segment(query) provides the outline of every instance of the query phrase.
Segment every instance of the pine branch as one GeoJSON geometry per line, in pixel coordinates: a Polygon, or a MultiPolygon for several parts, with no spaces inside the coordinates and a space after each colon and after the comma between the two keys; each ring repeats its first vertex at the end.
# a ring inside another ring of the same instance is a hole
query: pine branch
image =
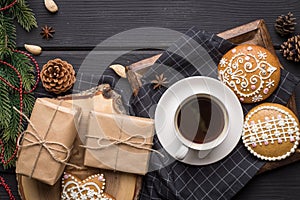
{"type": "Polygon", "coordinates": [[[17,20],[20,25],[27,31],[29,32],[32,28],[37,27],[37,22],[33,12],[32,11],[29,7],[26,1],[24,0],[18,0],[17,4],[12,7],[9,11],[17,20]]]}
{"type": "MultiPolygon", "coordinates": [[[[18,53],[13,53],[11,56],[11,61],[12,65],[16,67],[16,69],[20,72],[22,79],[24,89],[28,91],[31,89],[35,82],[34,72],[33,69],[34,69],[30,61],[25,55],[18,53]]],[[[19,87],[19,81],[18,79],[18,84],[15,86],[19,87]]],[[[16,75],[15,73],[14,71],[14,75],[16,75]]]]}
{"type": "Polygon", "coordinates": [[[9,51],[9,49],[15,49],[16,47],[16,41],[15,43],[16,37],[16,29],[12,18],[5,16],[4,15],[4,14],[0,12],[0,55],[4,53],[2,52],[9,51]]]}
{"type": "Polygon", "coordinates": [[[33,94],[24,94],[23,97],[23,110],[24,114],[28,117],[30,117],[31,112],[35,103],[35,98],[33,94]]]}
{"type": "MultiPolygon", "coordinates": [[[[20,109],[19,105],[20,103],[19,99],[19,95],[16,93],[10,95],[9,99],[11,100],[9,106],[7,107],[12,109],[9,125],[4,129],[2,129],[2,133],[1,138],[5,144],[4,147],[4,156],[5,160],[9,159],[12,155],[15,149],[16,142],[18,134],[24,131],[24,126],[25,122],[23,117],[23,122],[22,126],[20,126],[19,121],[19,114],[11,108],[16,107],[18,109],[20,109]]],[[[32,109],[35,99],[33,95],[31,94],[25,94],[23,97],[23,102],[24,104],[23,109],[23,113],[27,115],[28,116],[32,109]]],[[[14,161],[15,159],[6,166],[4,166],[4,168],[8,168],[14,166],[15,162],[14,161]]]]}
{"type": "MultiPolygon", "coordinates": [[[[37,27],[37,23],[34,15],[25,0],[19,0],[16,4],[4,12],[0,12],[0,59],[12,64],[18,71],[21,74],[23,86],[23,90],[30,90],[35,82],[34,73],[34,68],[29,58],[22,54],[11,51],[16,48],[16,30],[14,22],[15,18],[21,26],[27,31],[31,30],[33,27],[37,27]]],[[[19,118],[19,114],[13,110],[13,105],[20,110],[20,101],[19,92],[11,88],[0,80],[0,138],[5,143],[4,148],[4,157],[6,161],[14,152],[18,135],[20,133],[24,130],[24,120],[20,126],[19,118]]],[[[0,76],[17,88],[21,86],[16,72],[7,66],[3,65],[0,65],[0,76]]],[[[28,117],[32,110],[35,100],[33,94],[23,94],[23,111],[28,117]]],[[[0,0],[1,7],[10,4],[11,0],[0,0]]],[[[14,158],[4,169],[15,165],[15,159],[14,158]]]]}
{"type": "MultiPolygon", "coordinates": [[[[14,141],[17,137],[16,137],[22,130],[23,132],[23,127],[19,125],[19,114],[13,110],[13,106],[19,108],[19,106],[15,104],[17,102],[10,102],[9,108],[12,110],[10,118],[10,123],[8,127],[5,127],[5,129],[3,129],[3,133],[2,140],[6,143],[10,141],[14,141]]],[[[10,99],[14,99],[12,98],[10,97],[10,99]]]]}
{"type": "MultiPolygon", "coordinates": [[[[0,136],[1,136],[1,138],[5,144],[4,149],[4,156],[6,160],[11,157],[14,151],[14,148],[16,144],[17,135],[23,131],[24,131],[26,122],[23,117],[23,122],[21,127],[19,124],[19,114],[13,110],[13,106],[17,108],[18,109],[20,109],[19,105],[20,103],[19,97],[18,93],[14,93],[9,96],[10,101],[10,105],[6,107],[11,109],[11,116],[9,119],[9,126],[2,128],[0,136]]],[[[24,94],[23,97],[23,113],[28,117],[32,110],[34,105],[35,99],[34,95],[30,94],[24,94]]],[[[10,162],[8,166],[4,166],[4,168],[8,168],[14,166],[14,162],[10,162]]]]}
{"type": "MultiPolygon", "coordinates": [[[[0,64],[0,76],[6,80],[7,81],[14,86],[19,87],[19,80],[17,76],[15,71],[14,71],[10,68],[5,65],[0,64]]],[[[8,87],[9,92],[13,92],[15,91],[11,88],[10,88],[5,84],[6,87],[8,87]]],[[[3,59],[10,63],[10,59],[7,58],[3,59]]],[[[1,93],[1,89],[0,87],[0,91],[1,93]]]]}
{"type": "MultiPolygon", "coordinates": [[[[15,140],[6,142],[4,146],[5,150],[4,148],[4,159],[7,160],[11,157],[14,152],[16,145],[16,138],[15,140]]],[[[13,160],[6,165],[3,165],[3,168],[6,169],[16,166],[15,165],[16,156],[13,160]]]]}
{"type": "Polygon", "coordinates": [[[11,110],[10,107],[9,90],[7,86],[2,82],[0,82],[0,117],[0,125],[1,129],[8,127],[10,123],[11,110]]]}

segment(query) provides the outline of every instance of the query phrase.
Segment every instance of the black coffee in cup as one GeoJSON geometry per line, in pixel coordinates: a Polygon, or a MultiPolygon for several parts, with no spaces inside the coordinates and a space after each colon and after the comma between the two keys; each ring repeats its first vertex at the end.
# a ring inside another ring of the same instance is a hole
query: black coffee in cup
{"type": "Polygon", "coordinates": [[[201,144],[213,141],[223,132],[227,118],[227,113],[223,105],[219,100],[212,96],[208,94],[197,94],[188,98],[181,103],[178,108],[176,113],[175,120],[176,127],[180,134],[186,139],[195,143],[201,144]]]}

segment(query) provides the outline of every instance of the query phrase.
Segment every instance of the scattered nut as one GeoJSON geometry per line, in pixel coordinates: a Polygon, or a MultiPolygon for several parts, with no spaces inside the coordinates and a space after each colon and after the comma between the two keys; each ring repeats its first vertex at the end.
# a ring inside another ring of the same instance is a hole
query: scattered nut
{"type": "Polygon", "coordinates": [[[55,4],[54,0],[44,0],[45,8],[46,6],[47,10],[53,13],[57,12],[58,11],[58,7],[56,3],[55,4]]]}
{"type": "Polygon", "coordinates": [[[36,45],[24,44],[24,46],[26,50],[34,55],[38,55],[41,54],[42,50],[42,48],[41,47],[36,45]]]}
{"type": "Polygon", "coordinates": [[[119,64],[115,64],[108,67],[112,69],[116,72],[115,73],[119,75],[120,77],[125,78],[127,77],[126,72],[126,71],[125,67],[119,64]]]}

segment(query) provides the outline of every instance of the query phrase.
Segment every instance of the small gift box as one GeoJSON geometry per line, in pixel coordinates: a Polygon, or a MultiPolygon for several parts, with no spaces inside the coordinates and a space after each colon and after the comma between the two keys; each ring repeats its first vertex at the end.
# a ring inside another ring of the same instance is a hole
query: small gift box
{"type": "Polygon", "coordinates": [[[80,119],[81,109],[69,103],[59,100],[44,98],[40,98],[36,100],[30,119],[28,127],[20,136],[18,142],[19,147],[18,158],[16,164],[16,173],[24,175],[38,180],[50,185],[54,185],[62,174],[70,156],[70,152],[75,138],[77,134],[76,125],[80,119]]]}
{"type": "Polygon", "coordinates": [[[109,169],[119,171],[145,175],[148,170],[148,166],[150,151],[155,151],[151,149],[154,130],[154,123],[152,119],[135,117],[126,115],[116,114],[111,114],[91,111],[90,114],[88,132],[86,139],[84,165],[104,169],[109,169]]]}

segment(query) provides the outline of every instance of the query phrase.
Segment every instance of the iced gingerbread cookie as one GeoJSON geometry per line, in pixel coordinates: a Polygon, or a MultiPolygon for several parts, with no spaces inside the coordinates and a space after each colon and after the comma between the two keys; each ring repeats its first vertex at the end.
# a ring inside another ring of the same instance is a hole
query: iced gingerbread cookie
{"type": "Polygon", "coordinates": [[[115,200],[115,198],[108,194],[104,192],[105,188],[105,179],[103,174],[98,174],[90,176],[84,180],[81,180],[75,176],[69,173],[64,172],[64,174],[62,178],[62,188],[61,199],[64,200],[79,200],[77,199],[84,200],[115,200]]]}
{"type": "Polygon", "coordinates": [[[269,97],[274,91],[277,87],[280,80],[280,64],[274,55],[272,54],[266,49],[256,45],[244,44],[236,47],[232,49],[225,54],[220,61],[218,65],[218,71],[219,79],[234,91],[234,92],[242,103],[253,103],[261,101],[269,97]]]}
{"type": "Polygon", "coordinates": [[[271,161],[280,160],[284,159],[294,153],[298,145],[299,141],[299,122],[297,118],[292,111],[285,107],[279,104],[271,103],[263,103],[249,111],[245,119],[242,137],[244,144],[250,152],[259,158],[265,160],[271,161]]]}

